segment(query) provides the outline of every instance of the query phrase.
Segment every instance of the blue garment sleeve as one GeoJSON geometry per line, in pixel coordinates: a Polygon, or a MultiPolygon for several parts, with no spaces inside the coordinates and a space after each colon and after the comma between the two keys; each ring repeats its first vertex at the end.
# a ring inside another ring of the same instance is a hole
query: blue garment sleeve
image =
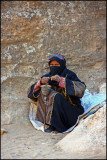
{"type": "Polygon", "coordinates": [[[84,82],[81,82],[80,80],[75,73],[74,73],[72,77],[66,77],[65,80],[65,95],[68,96],[66,95],[71,96],[82,97],[84,93],[86,87],[84,82]]]}

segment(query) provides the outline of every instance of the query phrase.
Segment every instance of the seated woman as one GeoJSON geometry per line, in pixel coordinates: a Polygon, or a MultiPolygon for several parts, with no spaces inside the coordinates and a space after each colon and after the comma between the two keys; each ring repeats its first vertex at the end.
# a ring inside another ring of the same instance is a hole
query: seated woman
{"type": "Polygon", "coordinates": [[[45,129],[45,132],[51,132],[52,130],[56,130],[60,132],[64,132],[75,124],[77,120],[79,115],[83,114],[84,110],[81,104],[80,98],[82,97],[86,88],[86,87],[85,83],[80,81],[80,80],[75,73],[66,68],[66,62],[65,57],[59,54],[54,54],[49,58],[49,62],[50,72],[42,76],[39,81],[34,83],[29,89],[28,92],[28,98],[29,98],[37,102],[38,102],[37,109],[37,111],[35,119],[41,122],[49,125],[49,128],[45,129]],[[50,90],[48,86],[47,94],[48,95],[44,95],[42,91],[42,86],[44,86],[48,84],[50,86],[50,90]]]}

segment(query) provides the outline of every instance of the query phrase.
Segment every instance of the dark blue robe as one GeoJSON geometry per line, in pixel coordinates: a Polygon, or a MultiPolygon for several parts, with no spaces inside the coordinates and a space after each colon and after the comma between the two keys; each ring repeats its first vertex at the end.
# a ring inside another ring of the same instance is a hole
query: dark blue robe
{"type": "MultiPolygon", "coordinates": [[[[54,98],[53,108],[51,117],[51,121],[50,124],[58,130],[58,131],[63,132],[65,131],[74,125],[76,125],[75,124],[77,120],[79,115],[83,114],[84,110],[81,104],[80,98],[83,96],[86,86],[85,83],[80,81],[80,80],[75,73],[66,68],[65,68],[63,72],[60,76],[63,77],[65,77],[65,88],[63,88],[64,92],[64,94],[62,94],[59,92],[54,98]]],[[[30,98],[35,101],[38,101],[38,96],[41,91],[41,89],[40,89],[34,93],[33,94],[34,85],[37,83],[34,83],[30,88],[30,90],[28,94],[28,98],[30,98]]],[[[48,84],[52,86],[56,86],[54,87],[57,88],[57,92],[59,88],[62,88],[58,86],[58,82],[49,80],[48,84]]],[[[43,77],[51,77],[51,74],[49,73],[42,76],[43,77]]]]}

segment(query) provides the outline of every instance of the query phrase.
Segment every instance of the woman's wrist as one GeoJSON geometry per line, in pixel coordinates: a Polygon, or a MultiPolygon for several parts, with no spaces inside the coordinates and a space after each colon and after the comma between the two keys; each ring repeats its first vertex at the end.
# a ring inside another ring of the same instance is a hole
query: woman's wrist
{"type": "Polygon", "coordinates": [[[60,82],[61,78],[62,77],[56,76],[56,81],[59,82],[60,82]]]}
{"type": "Polygon", "coordinates": [[[41,80],[40,80],[35,84],[33,92],[35,92],[41,88],[41,80]]]}
{"type": "Polygon", "coordinates": [[[59,87],[60,85],[60,87],[65,88],[65,78],[64,77],[60,77],[59,87]]]}

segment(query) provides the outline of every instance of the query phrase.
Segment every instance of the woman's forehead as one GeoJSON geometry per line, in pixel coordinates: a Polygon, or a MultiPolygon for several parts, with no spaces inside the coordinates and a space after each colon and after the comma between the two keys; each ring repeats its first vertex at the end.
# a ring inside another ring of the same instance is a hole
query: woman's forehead
{"type": "Polygon", "coordinates": [[[51,64],[53,63],[56,64],[54,63],[59,64],[56,60],[53,60],[49,63],[51,64]]]}

